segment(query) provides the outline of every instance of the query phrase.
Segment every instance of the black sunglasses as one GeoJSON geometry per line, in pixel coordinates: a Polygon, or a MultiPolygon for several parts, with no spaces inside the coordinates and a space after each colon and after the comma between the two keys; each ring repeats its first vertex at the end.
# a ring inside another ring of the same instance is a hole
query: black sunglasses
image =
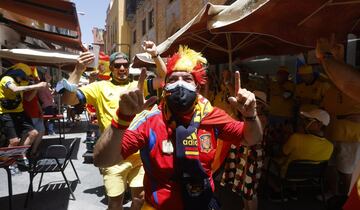
{"type": "Polygon", "coordinates": [[[122,65],[124,68],[129,68],[129,65],[131,64],[127,63],[115,63],[114,62],[113,67],[118,69],[121,68],[122,65]]]}

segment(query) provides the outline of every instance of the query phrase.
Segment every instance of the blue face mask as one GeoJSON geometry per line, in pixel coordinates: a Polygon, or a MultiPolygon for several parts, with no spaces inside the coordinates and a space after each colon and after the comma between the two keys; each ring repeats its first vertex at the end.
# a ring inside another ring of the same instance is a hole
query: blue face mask
{"type": "Polygon", "coordinates": [[[168,106],[172,112],[187,112],[194,105],[197,95],[196,91],[196,87],[192,84],[188,83],[184,81],[178,81],[172,84],[167,84],[164,88],[167,94],[166,95],[166,102],[168,106]]]}

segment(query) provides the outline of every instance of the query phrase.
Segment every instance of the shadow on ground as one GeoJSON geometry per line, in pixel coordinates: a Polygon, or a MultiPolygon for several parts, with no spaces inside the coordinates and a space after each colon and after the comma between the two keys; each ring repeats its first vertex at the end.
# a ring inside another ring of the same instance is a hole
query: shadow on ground
{"type": "MultiPolygon", "coordinates": [[[[13,196],[13,210],[18,210],[22,209],[35,210],[41,209],[46,210],[50,210],[54,209],[59,210],[67,210],[68,208],[69,200],[73,200],[67,187],[65,183],[58,183],[52,182],[41,187],[39,191],[34,191],[33,196],[29,198],[29,200],[26,209],[25,207],[26,193],[18,194],[13,196]]],[[[0,197],[0,203],[1,209],[8,209],[8,197],[0,197]]],[[[71,187],[73,191],[75,190],[77,185],[77,181],[71,181],[71,187]]],[[[37,185],[35,189],[37,190],[37,185]]]]}

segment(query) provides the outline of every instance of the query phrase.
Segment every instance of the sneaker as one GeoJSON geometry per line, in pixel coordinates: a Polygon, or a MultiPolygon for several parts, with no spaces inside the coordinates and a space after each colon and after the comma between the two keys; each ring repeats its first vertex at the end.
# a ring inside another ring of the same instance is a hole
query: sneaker
{"type": "MultiPolygon", "coordinates": [[[[282,201],[281,194],[280,192],[272,192],[269,196],[269,200],[273,202],[280,202],[282,201]]],[[[289,200],[285,197],[282,199],[286,202],[289,200]]]]}

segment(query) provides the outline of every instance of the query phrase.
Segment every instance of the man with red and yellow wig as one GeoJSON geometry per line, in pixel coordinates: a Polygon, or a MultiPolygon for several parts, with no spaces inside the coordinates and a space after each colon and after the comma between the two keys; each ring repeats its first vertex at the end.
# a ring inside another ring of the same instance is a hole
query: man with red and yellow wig
{"type": "Polygon", "coordinates": [[[36,68],[32,68],[27,65],[22,63],[18,63],[5,72],[0,76],[0,120],[2,131],[5,135],[10,145],[18,145],[19,143],[25,145],[31,145],[38,135],[38,132],[34,129],[31,118],[30,118],[25,114],[23,106],[23,92],[33,90],[39,89],[47,86],[47,82],[42,82],[35,84],[29,85],[29,78],[34,78],[38,76],[37,73],[36,68]]]}
{"type": "Polygon", "coordinates": [[[220,209],[213,196],[214,184],[212,178],[211,166],[216,150],[216,138],[218,137],[226,141],[242,139],[244,144],[255,144],[263,139],[261,125],[256,112],[256,103],[254,94],[240,87],[240,73],[235,73],[235,95],[229,98],[230,103],[236,107],[245,117],[246,121],[237,121],[228,116],[223,110],[211,106],[210,102],[198,94],[199,86],[206,83],[206,69],[207,61],[201,54],[187,47],[180,46],[179,51],[168,59],[165,85],[160,105],[154,107],[150,110],[144,110],[147,104],[143,97],[143,85],[144,76],[140,76],[138,87],[130,90],[120,97],[118,113],[122,120],[114,118],[113,122],[119,122],[122,126],[111,126],[105,130],[94,150],[94,163],[99,166],[109,166],[120,160],[125,159],[139,149],[145,170],[144,184],[145,192],[145,203],[142,209],[172,210],[195,209],[201,210],[220,209]]]}

